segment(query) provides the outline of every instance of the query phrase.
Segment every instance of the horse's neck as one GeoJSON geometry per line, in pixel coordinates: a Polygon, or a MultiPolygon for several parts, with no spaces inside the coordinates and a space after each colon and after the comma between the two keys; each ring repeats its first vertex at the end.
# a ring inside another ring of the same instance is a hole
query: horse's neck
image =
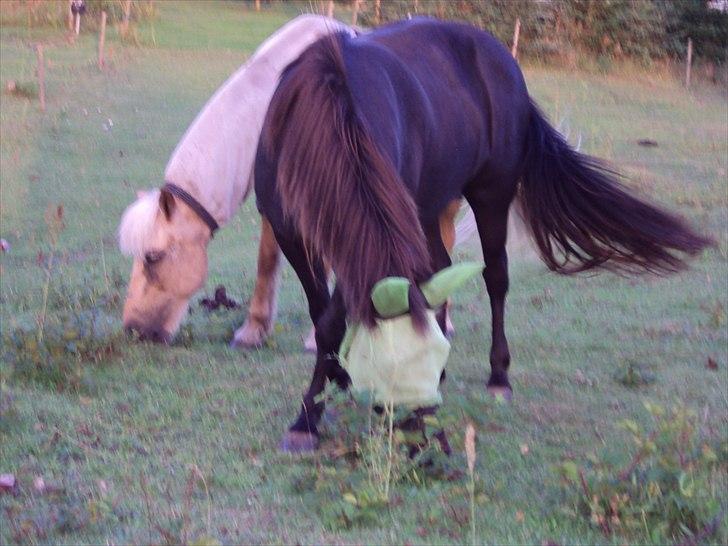
{"type": "Polygon", "coordinates": [[[165,171],[165,181],[182,187],[200,201],[221,226],[229,221],[242,203],[251,187],[252,173],[259,136],[267,109],[282,70],[309,45],[322,36],[336,30],[350,29],[328,18],[308,15],[296,18],[263,43],[248,63],[235,72],[211,98],[189,128],[173,153],[165,171]]]}

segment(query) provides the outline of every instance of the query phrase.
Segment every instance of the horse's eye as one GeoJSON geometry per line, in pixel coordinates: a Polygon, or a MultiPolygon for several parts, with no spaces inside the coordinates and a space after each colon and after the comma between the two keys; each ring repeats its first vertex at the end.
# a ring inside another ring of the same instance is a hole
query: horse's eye
{"type": "Polygon", "coordinates": [[[164,252],[160,251],[151,251],[144,254],[144,260],[146,265],[153,265],[161,260],[164,256],[164,252]]]}

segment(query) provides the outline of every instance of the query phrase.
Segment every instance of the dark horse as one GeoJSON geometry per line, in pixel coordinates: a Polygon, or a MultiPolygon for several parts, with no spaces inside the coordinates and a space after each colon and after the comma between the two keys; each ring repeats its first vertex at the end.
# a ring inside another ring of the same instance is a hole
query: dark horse
{"type": "Polygon", "coordinates": [[[506,234],[509,206],[517,195],[543,260],[551,270],[568,274],[599,267],[629,273],[637,271],[670,272],[684,267],[683,256],[696,254],[710,242],[689,229],[681,220],[630,195],[598,161],[575,151],[547,121],[530,98],[521,71],[507,50],[489,34],[466,25],[422,18],[388,25],[356,39],[340,34],[316,42],[285,70],[267,113],[255,166],[255,186],[259,211],[270,221],[279,244],[303,285],[316,331],[318,351],[314,375],[299,416],[283,440],[282,449],[295,451],[315,448],[323,404],[314,400],[330,379],[345,388],[350,380],[335,358],[345,330],[345,319],[372,327],[376,318],[369,294],[375,282],[390,275],[411,279],[410,310],[415,325],[423,323],[426,303],[416,285],[451,263],[440,236],[438,217],[451,202],[464,196],[474,211],[486,265],[484,276],[492,311],[491,373],[487,388],[509,394],[509,349],[504,330],[504,303],[508,285],[506,234]],[[329,261],[338,280],[333,294],[329,296],[322,259],[329,261]]]}

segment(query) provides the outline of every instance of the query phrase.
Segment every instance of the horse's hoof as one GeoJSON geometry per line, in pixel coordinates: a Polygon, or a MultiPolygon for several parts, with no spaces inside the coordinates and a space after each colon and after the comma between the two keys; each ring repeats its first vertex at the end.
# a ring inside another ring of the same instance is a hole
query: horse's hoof
{"type": "Polygon", "coordinates": [[[243,326],[236,331],[230,345],[235,348],[242,348],[253,349],[263,347],[268,336],[268,331],[266,327],[260,324],[246,320],[243,326]]]}
{"type": "Polygon", "coordinates": [[[288,453],[309,453],[314,451],[318,448],[319,440],[315,434],[305,432],[291,431],[287,431],[283,437],[279,446],[281,451],[288,453]]]}
{"type": "Polygon", "coordinates": [[[448,340],[452,340],[454,338],[455,334],[455,328],[452,322],[451,322],[449,314],[448,314],[446,318],[446,328],[445,335],[448,340]]]}
{"type": "Polygon", "coordinates": [[[487,392],[494,398],[498,401],[505,402],[512,402],[513,393],[511,387],[507,386],[491,385],[487,387],[487,392]]]}
{"type": "Polygon", "coordinates": [[[311,328],[310,332],[304,341],[304,347],[306,352],[315,353],[317,352],[317,345],[315,335],[315,329],[311,328]]]}

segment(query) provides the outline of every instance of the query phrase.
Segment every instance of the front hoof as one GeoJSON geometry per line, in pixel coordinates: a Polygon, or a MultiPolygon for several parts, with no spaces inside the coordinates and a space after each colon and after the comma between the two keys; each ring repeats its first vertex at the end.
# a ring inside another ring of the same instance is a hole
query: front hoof
{"type": "Polygon", "coordinates": [[[488,385],[487,388],[487,392],[494,398],[498,401],[505,402],[512,402],[513,392],[510,386],[488,385]]]}
{"type": "Polygon", "coordinates": [[[289,453],[310,453],[314,451],[318,448],[319,440],[315,434],[305,432],[293,431],[287,431],[283,437],[280,443],[279,449],[284,452],[289,453]]]}
{"type": "Polygon", "coordinates": [[[238,348],[246,348],[250,349],[259,348],[264,345],[269,333],[268,328],[258,322],[252,321],[249,319],[245,321],[244,325],[235,332],[233,340],[231,342],[231,347],[238,348]]]}
{"type": "Polygon", "coordinates": [[[315,353],[317,352],[317,345],[315,335],[315,328],[311,328],[310,332],[304,341],[304,348],[306,352],[315,353]]]}

